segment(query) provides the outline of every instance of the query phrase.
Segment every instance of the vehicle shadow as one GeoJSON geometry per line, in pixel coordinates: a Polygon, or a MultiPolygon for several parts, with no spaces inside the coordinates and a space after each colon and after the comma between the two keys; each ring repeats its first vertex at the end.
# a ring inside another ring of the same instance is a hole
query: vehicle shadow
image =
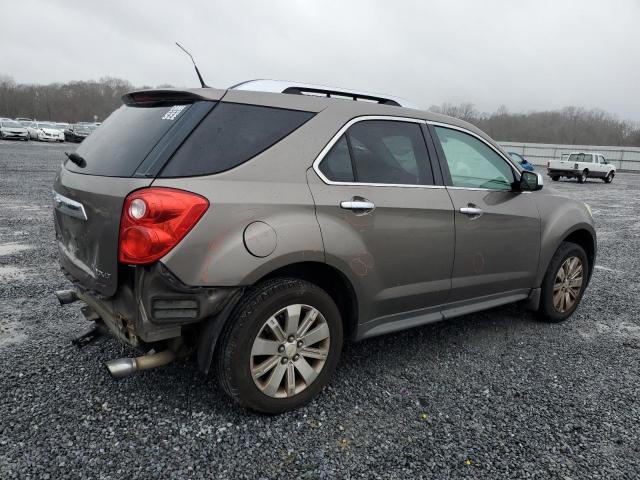
{"type": "MultiPolygon", "coordinates": [[[[349,384],[356,381],[363,387],[356,390],[364,402],[373,392],[368,389],[377,390],[376,383],[381,371],[388,375],[401,375],[406,368],[429,370],[437,369],[444,357],[454,357],[462,355],[466,357],[494,355],[498,357],[506,350],[516,348],[524,332],[535,332],[549,326],[535,321],[531,313],[513,305],[494,309],[357,342],[346,342],[339,365],[332,381],[334,392],[340,392],[341,384],[349,384]]],[[[193,356],[162,368],[138,373],[126,379],[118,380],[122,393],[135,396],[146,395],[151,392],[162,397],[163,408],[170,409],[176,408],[224,415],[234,414],[256,415],[239,407],[226,396],[218,384],[214,369],[206,376],[197,371],[197,362],[193,356]]],[[[325,395],[321,394],[316,401],[321,403],[325,395]]]]}

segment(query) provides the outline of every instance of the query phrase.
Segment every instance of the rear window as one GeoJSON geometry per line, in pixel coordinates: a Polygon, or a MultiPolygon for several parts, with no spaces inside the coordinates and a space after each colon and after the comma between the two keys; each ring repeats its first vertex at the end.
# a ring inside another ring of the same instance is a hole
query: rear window
{"type": "Polygon", "coordinates": [[[78,173],[101,176],[124,177],[130,177],[164,134],[190,109],[190,104],[145,107],[124,105],[109,116],[101,126],[93,131],[87,126],[82,125],[74,127],[92,132],[80,145],[76,152],[86,161],[86,166],[82,168],[69,161],[65,162],[65,168],[78,173]]]}
{"type": "Polygon", "coordinates": [[[251,105],[224,103],[220,102],[190,135],[161,172],[160,177],[180,177],[206,175],[218,173],[231,169],[249,160],[281,140],[314,116],[314,113],[284,109],[251,105]]]}

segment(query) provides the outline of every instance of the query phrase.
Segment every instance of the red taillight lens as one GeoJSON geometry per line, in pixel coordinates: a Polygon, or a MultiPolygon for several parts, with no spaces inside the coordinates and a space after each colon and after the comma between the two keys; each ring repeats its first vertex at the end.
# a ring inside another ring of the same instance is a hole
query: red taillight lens
{"type": "Polygon", "coordinates": [[[151,187],[132,192],[125,200],[120,224],[119,239],[119,261],[128,264],[146,264],[154,262],[163,256],[179,243],[200,219],[209,206],[208,200],[200,195],[176,189],[157,187],[151,187]]]}

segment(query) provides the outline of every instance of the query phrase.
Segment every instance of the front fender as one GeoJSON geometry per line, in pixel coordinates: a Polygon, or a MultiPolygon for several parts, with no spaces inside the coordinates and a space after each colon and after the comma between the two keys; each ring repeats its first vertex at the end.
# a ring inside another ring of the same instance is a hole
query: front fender
{"type": "Polygon", "coordinates": [[[550,261],[560,245],[565,239],[576,232],[585,231],[589,234],[593,245],[593,261],[594,265],[597,247],[595,226],[592,217],[584,203],[560,196],[543,194],[535,196],[541,219],[541,246],[540,257],[535,287],[540,287],[550,261]]]}

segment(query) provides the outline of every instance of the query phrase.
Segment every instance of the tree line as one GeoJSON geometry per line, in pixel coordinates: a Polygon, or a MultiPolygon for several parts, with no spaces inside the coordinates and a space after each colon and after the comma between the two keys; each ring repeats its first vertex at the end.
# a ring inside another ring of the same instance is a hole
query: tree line
{"type": "MultiPolygon", "coordinates": [[[[480,113],[472,103],[465,102],[458,105],[447,103],[431,106],[429,110],[465,120],[485,131],[493,138],[500,141],[593,145],[640,146],[640,124],[622,120],[601,110],[588,110],[577,107],[568,107],[552,111],[536,111],[524,113],[511,113],[503,106],[493,113],[480,113]]],[[[0,75],[0,115],[11,118],[24,117],[33,119],[70,122],[103,120],[113,111],[121,105],[121,96],[130,91],[149,86],[135,87],[126,80],[106,76],[96,81],[76,81],[44,85],[16,83],[11,77],[0,75]]],[[[160,89],[171,85],[159,85],[160,89]]]]}
{"type": "Polygon", "coordinates": [[[33,119],[75,123],[81,121],[102,121],[117,108],[122,105],[121,96],[126,93],[136,89],[130,82],[118,78],[104,77],[96,81],[74,81],[66,83],[55,83],[44,85],[16,83],[11,77],[0,75],[0,116],[12,118],[23,117],[33,119]]]}
{"type": "Polygon", "coordinates": [[[498,141],[542,143],[579,145],[620,146],[640,146],[640,124],[622,120],[599,109],[588,110],[580,107],[566,107],[559,110],[547,111],[536,111],[525,113],[511,113],[503,105],[494,113],[481,113],[470,103],[462,103],[458,105],[443,103],[442,105],[429,107],[430,111],[458,118],[473,124],[498,141]]]}

